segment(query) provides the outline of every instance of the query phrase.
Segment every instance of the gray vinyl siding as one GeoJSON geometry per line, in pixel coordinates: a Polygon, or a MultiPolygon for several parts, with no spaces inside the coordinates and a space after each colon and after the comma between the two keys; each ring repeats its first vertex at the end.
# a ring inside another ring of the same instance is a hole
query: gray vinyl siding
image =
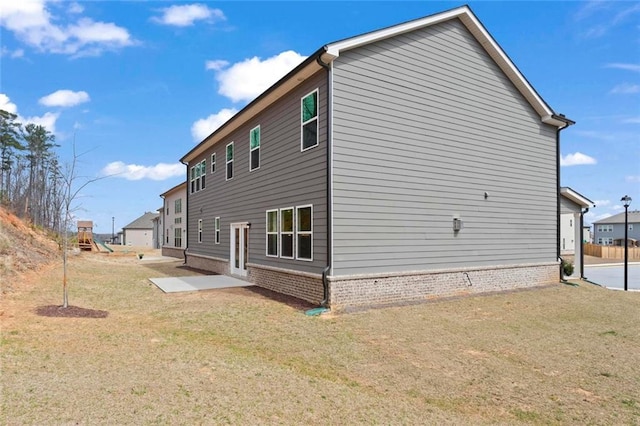
{"type": "Polygon", "coordinates": [[[561,214],[574,213],[579,213],[581,210],[581,206],[570,200],[562,196],[560,198],[561,214]]]}
{"type": "Polygon", "coordinates": [[[334,275],[409,271],[476,266],[507,265],[556,261],[557,243],[556,128],[541,123],[540,117],[462,24],[457,19],[343,52],[333,63],[333,207],[334,275]],[[452,230],[454,216],[459,216],[465,227],[456,234],[452,230]]]}
{"type": "Polygon", "coordinates": [[[218,142],[201,157],[194,160],[193,165],[203,159],[207,159],[206,189],[189,195],[188,218],[188,252],[224,259],[230,259],[230,223],[250,222],[248,262],[306,272],[320,273],[327,264],[327,204],[326,181],[327,177],[326,158],[326,107],[327,103],[326,72],[322,71],[314,75],[289,94],[249,121],[227,138],[218,142]],[[266,210],[313,204],[313,261],[266,257],[266,210]],[[319,146],[301,153],[300,98],[317,88],[319,89],[319,146]],[[260,124],[261,137],[260,146],[260,168],[249,172],[249,131],[260,124]],[[233,179],[226,181],[226,144],[234,141],[234,168],[233,179]],[[214,221],[216,216],[221,218],[220,244],[215,244],[214,221]],[[203,242],[198,244],[197,235],[198,219],[203,219],[203,242]],[[210,161],[212,152],[216,152],[216,172],[211,174],[210,161]]]}

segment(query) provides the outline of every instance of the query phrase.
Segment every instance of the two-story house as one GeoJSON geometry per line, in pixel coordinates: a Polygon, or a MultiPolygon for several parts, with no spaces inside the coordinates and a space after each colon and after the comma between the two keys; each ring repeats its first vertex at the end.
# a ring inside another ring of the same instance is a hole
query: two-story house
{"type": "Polygon", "coordinates": [[[186,182],[182,182],[161,194],[160,196],[163,200],[163,206],[161,210],[162,222],[164,225],[163,231],[164,239],[161,244],[163,256],[183,258],[187,242],[186,237],[187,186],[186,182]]]}
{"type": "Polygon", "coordinates": [[[187,166],[187,265],[246,278],[257,285],[337,309],[419,301],[434,297],[519,288],[559,281],[559,131],[574,123],[548,106],[467,6],[324,45],[181,158],[187,166]]]}
{"type": "MultiPolygon", "coordinates": [[[[600,245],[609,245],[624,246],[624,240],[625,232],[624,228],[625,220],[625,213],[623,212],[597,221],[593,223],[594,229],[594,243],[600,245]]],[[[627,236],[630,247],[640,246],[640,210],[628,211],[627,223],[628,227],[627,236]]]]}

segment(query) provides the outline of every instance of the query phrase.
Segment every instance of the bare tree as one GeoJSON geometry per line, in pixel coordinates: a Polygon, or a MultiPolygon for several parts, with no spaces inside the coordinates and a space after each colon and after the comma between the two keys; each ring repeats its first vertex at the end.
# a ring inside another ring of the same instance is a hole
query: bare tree
{"type": "Polygon", "coordinates": [[[84,154],[77,154],[75,144],[75,136],[72,149],[73,154],[71,162],[66,166],[64,171],[58,171],[61,178],[60,201],[60,220],[62,229],[63,271],[63,308],[68,308],[68,261],[69,239],[69,233],[73,218],[75,212],[80,209],[80,205],[76,204],[80,192],[90,184],[110,176],[93,177],[79,176],[77,171],[78,159],[84,154]]]}

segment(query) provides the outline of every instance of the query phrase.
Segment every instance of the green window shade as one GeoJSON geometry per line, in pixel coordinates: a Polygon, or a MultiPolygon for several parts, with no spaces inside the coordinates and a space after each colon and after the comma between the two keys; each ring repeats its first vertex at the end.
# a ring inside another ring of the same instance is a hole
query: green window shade
{"type": "Polygon", "coordinates": [[[281,231],[284,232],[293,232],[293,211],[292,209],[288,209],[286,210],[282,210],[281,213],[281,231]]]}
{"type": "Polygon", "coordinates": [[[251,131],[250,136],[250,148],[253,149],[260,147],[260,127],[256,127],[251,131]]]}
{"type": "Polygon", "coordinates": [[[312,119],[317,116],[317,92],[314,92],[302,99],[302,121],[305,122],[312,119]]]}
{"type": "Polygon", "coordinates": [[[277,232],[277,211],[271,211],[273,212],[268,212],[267,232],[277,232]]]}
{"type": "Polygon", "coordinates": [[[298,225],[297,232],[311,232],[311,207],[306,207],[304,208],[298,208],[298,225]]]}
{"type": "Polygon", "coordinates": [[[233,159],[234,152],[233,148],[233,145],[228,145],[226,149],[226,160],[228,161],[232,161],[233,159]]]}

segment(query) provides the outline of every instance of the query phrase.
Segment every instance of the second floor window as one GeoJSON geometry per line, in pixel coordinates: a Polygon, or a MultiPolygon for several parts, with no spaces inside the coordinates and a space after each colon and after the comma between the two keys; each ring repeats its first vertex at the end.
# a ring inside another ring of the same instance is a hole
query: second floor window
{"type": "Polygon", "coordinates": [[[250,135],[250,171],[260,168],[260,125],[251,130],[250,135]]]}
{"type": "Polygon", "coordinates": [[[181,202],[181,198],[174,201],[174,210],[175,214],[177,214],[181,213],[182,209],[181,207],[182,203],[181,202]]]}
{"type": "Polygon", "coordinates": [[[304,151],[318,145],[318,89],[303,97],[301,101],[301,151],[304,151]]]}
{"type": "Polygon", "coordinates": [[[206,162],[206,160],[202,160],[190,169],[190,187],[191,193],[197,192],[205,188],[206,162]]]}
{"type": "Polygon", "coordinates": [[[233,170],[234,150],[234,146],[233,141],[226,146],[226,180],[229,180],[233,178],[233,170]]]}

